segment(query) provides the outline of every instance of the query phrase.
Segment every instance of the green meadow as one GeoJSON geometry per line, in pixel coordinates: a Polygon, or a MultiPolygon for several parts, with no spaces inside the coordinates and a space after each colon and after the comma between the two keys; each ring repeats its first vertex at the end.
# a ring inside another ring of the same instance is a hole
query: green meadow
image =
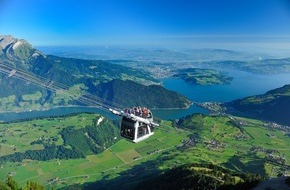
{"type": "MultiPolygon", "coordinates": [[[[12,162],[8,161],[0,163],[0,179],[4,180],[8,174],[13,175],[14,179],[22,185],[28,180],[36,181],[48,187],[52,187],[60,188],[76,184],[81,184],[92,182],[113,180],[119,178],[123,172],[132,173],[136,172],[133,168],[143,166],[158,171],[176,167],[188,163],[209,163],[219,165],[239,173],[258,173],[262,175],[275,176],[281,173],[289,173],[289,171],[284,169],[289,163],[290,154],[289,149],[290,139],[287,133],[282,130],[269,128],[266,124],[261,121],[235,117],[215,117],[200,115],[199,114],[186,117],[177,123],[170,121],[160,121],[160,127],[155,128],[155,134],[148,139],[139,143],[135,144],[123,139],[117,139],[117,142],[100,153],[87,155],[83,158],[71,159],[53,159],[45,161],[25,159],[20,162],[12,162]],[[279,157],[284,158],[284,162],[278,159],[279,157]]],[[[0,147],[0,157],[30,150],[37,150],[45,148],[42,144],[35,144],[31,145],[31,143],[40,139],[49,142],[53,141],[56,145],[64,145],[64,141],[60,133],[61,130],[72,126],[76,129],[84,128],[87,125],[91,125],[93,121],[101,116],[97,114],[79,114],[64,117],[50,118],[4,124],[0,124],[0,134],[1,138],[0,147]]]]}

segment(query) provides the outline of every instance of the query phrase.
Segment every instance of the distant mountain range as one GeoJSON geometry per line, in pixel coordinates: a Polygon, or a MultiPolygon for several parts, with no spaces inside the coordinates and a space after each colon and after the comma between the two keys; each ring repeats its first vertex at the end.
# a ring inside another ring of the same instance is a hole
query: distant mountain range
{"type": "Polygon", "coordinates": [[[69,57],[85,59],[118,60],[131,60],[143,62],[149,62],[151,61],[163,63],[168,63],[193,62],[216,61],[232,60],[241,61],[248,61],[259,60],[259,58],[268,59],[273,58],[277,58],[264,53],[260,53],[244,52],[225,49],[197,48],[184,48],[175,49],[173,48],[135,47],[127,46],[129,47],[109,46],[78,46],[74,47],[50,46],[41,46],[38,48],[47,54],[51,54],[63,57],[69,57]]]}
{"type": "Polygon", "coordinates": [[[290,58],[279,56],[273,56],[263,53],[237,51],[222,49],[180,49],[158,48],[144,48],[122,47],[93,46],[87,47],[58,47],[39,47],[45,52],[63,57],[86,59],[97,59],[106,60],[112,63],[120,64],[126,66],[143,70],[155,75],[160,75],[159,78],[169,77],[173,74],[176,74],[175,70],[190,68],[206,68],[223,70],[226,69],[242,70],[243,71],[261,74],[267,74],[290,73],[290,58]],[[157,66],[162,72],[154,73],[156,69],[157,66]]]}
{"type": "Polygon", "coordinates": [[[237,115],[242,115],[254,118],[262,119],[267,121],[271,121],[290,126],[290,85],[284,85],[286,86],[269,91],[262,95],[252,96],[245,98],[236,100],[225,104],[226,109],[227,107],[227,112],[237,115]]]}
{"type": "Polygon", "coordinates": [[[290,71],[290,58],[269,59],[264,59],[260,58],[260,60],[243,61],[233,60],[213,61],[211,61],[203,62],[203,65],[209,67],[219,69],[231,69],[244,71],[259,74],[274,74],[289,73],[290,71]]]}
{"type": "Polygon", "coordinates": [[[0,38],[0,107],[2,111],[19,111],[49,108],[56,106],[64,106],[73,104],[77,104],[77,100],[81,98],[85,93],[89,93],[93,95],[100,95],[107,83],[114,79],[123,80],[122,84],[130,84],[128,85],[113,85],[107,95],[107,98],[112,97],[119,97],[110,100],[128,107],[127,100],[130,100],[130,107],[132,104],[143,106],[143,102],[147,99],[148,95],[155,100],[146,102],[146,106],[151,107],[157,107],[156,105],[162,106],[162,108],[183,108],[189,104],[189,100],[183,96],[174,92],[167,90],[161,86],[152,85],[160,82],[146,72],[119,65],[114,64],[104,61],[88,60],[58,57],[51,55],[46,55],[31,46],[27,41],[9,36],[2,36],[0,38]],[[130,93],[122,97],[114,93],[119,92],[126,91],[128,86],[133,92],[131,97],[130,93]],[[47,89],[32,84],[35,77],[37,81],[43,82],[43,86],[49,88],[47,89]],[[166,104],[159,102],[164,100],[159,98],[159,90],[165,99],[169,100],[166,104]],[[16,78],[21,76],[32,79],[22,81],[16,78]],[[11,70],[11,74],[3,73],[3,71],[11,70]],[[57,91],[50,90],[53,86],[57,91]],[[146,89],[147,94],[143,92],[146,89]],[[66,95],[70,92],[70,96],[66,95]],[[153,90],[158,89],[158,92],[153,90]]]}

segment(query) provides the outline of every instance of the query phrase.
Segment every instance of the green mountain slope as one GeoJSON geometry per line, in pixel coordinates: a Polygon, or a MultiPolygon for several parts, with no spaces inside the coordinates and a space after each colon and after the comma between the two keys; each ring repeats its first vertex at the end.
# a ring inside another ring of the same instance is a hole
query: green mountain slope
{"type": "MultiPolygon", "coordinates": [[[[187,99],[180,95],[176,96],[172,96],[170,92],[161,87],[151,86],[160,82],[153,78],[149,73],[120,65],[113,64],[103,61],[75,59],[71,58],[64,58],[51,55],[47,56],[32,47],[28,42],[14,38],[11,36],[0,36],[0,107],[2,111],[23,111],[39,109],[46,109],[58,106],[64,106],[80,104],[78,101],[86,92],[97,96],[96,91],[97,87],[114,79],[124,80],[126,83],[131,84],[130,80],[137,82],[140,85],[133,85],[134,89],[129,84],[122,87],[130,87],[130,90],[137,92],[145,88],[150,92],[150,98],[154,97],[154,101],[150,101],[145,104],[149,107],[156,107],[160,106],[168,108],[182,108],[188,103],[187,99]],[[162,99],[158,99],[159,95],[155,90],[159,90],[166,99],[171,99],[165,103],[161,103],[162,99]],[[49,89],[41,88],[32,83],[36,80],[49,89]],[[19,80],[17,77],[25,75],[25,80],[19,80]],[[174,104],[170,102],[179,102],[174,104]],[[31,81],[24,81],[28,79],[31,81]],[[57,90],[51,90],[52,88],[57,90]]],[[[134,103],[141,105],[141,101],[146,99],[145,94],[138,94],[139,99],[136,99],[136,94],[126,94],[126,98],[114,93],[110,95],[120,97],[113,100],[124,106],[131,106],[132,101],[129,105],[124,99],[135,99],[134,103]]],[[[123,89],[125,92],[129,89],[123,89]]],[[[118,91],[123,92],[120,88],[118,91]]]]}
{"type": "Polygon", "coordinates": [[[175,108],[177,107],[181,108],[185,108],[190,105],[190,101],[176,92],[167,90],[159,85],[144,86],[133,81],[126,81],[115,79],[109,82],[99,84],[96,89],[96,94],[100,97],[111,101],[116,102],[122,105],[127,105],[131,106],[138,105],[154,108],[168,108],[168,104],[172,106],[171,108],[175,108]]]}
{"type": "Polygon", "coordinates": [[[168,170],[165,172],[142,182],[137,186],[137,189],[157,189],[170,189],[174,190],[179,189],[189,189],[210,190],[214,190],[218,189],[227,190],[233,189],[238,190],[250,189],[256,186],[263,179],[260,175],[246,174],[238,174],[224,168],[209,164],[188,164],[168,170]]]}
{"type": "Polygon", "coordinates": [[[227,112],[235,114],[245,115],[254,118],[265,119],[263,120],[275,122],[282,124],[290,125],[290,89],[290,85],[284,85],[286,86],[269,91],[263,95],[253,96],[242,99],[236,100],[225,104],[226,109],[227,107],[227,112]]]}
{"type": "MultiPolygon", "coordinates": [[[[121,188],[125,190],[136,189],[145,190],[150,189],[155,190],[166,189],[170,190],[185,189],[214,190],[222,189],[223,190],[230,190],[234,189],[239,190],[250,189],[256,186],[261,181],[265,178],[260,175],[252,174],[248,173],[248,174],[237,173],[225,168],[215,165],[206,163],[198,164],[196,163],[186,164],[168,169],[164,171],[159,171],[151,172],[149,164],[156,166],[156,162],[153,161],[146,163],[144,167],[139,165],[132,168],[131,170],[122,172],[119,179],[107,180],[103,180],[98,183],[89,183],[83,185],[83,189],[89,190],[98,189],[106,190],[108,189],[117,190],[121,188]],[[148,173],[146,174],[142,173],[141,170],[148,173]]],[[[81,188],[78,186],[68,186],[65,190],[76,188],[81,188]]]]}

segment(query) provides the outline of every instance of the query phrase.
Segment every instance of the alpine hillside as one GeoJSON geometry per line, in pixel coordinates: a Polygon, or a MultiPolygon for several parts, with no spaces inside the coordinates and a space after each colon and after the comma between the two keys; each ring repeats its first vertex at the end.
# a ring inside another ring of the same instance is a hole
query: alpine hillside
{"type": "Polygon", "coordinates": [[[124,84],[134,84],[121,86],[117,85],[113,85],[108,97],[103,96],[105,99],[113,96],[119,96],[119,98],[110,100],[128,107],[125,100],[130,98],[130,104],[139,105],[143,106],[142,102],[148,95],[148,94],[140,93],[145,87],[150,97],[155,97],[153,102],[148,101],[145,106],[152,107],[157,107],[154,105],[159,105],[163,108],[184,108],[190,104],[189,100],[183,96],[172,91],[167,90],[161,86],[157,87],[163,97],[169,100],[164,104],[161,99],[159,93],[154,90],[159,82],[147,72],[98,60],[87,60],[70,58],[66,58],[50,55],[46,55],[34,48],[26,41],[22,39],[17,39],[8,35],[0,35],[0,107],[2,111],[23,111],[39,109],[48,109],[56,106],[81,105],[85,103],[79,103],[79,99],[88,94],[95,96],[100,94],[103,89],[104,85],[114,79],[122,80],[124,84]],[[127,91],[127,89],[119,89],[129,85],[132,96],[129,93],[124,96],[113,94],[117,92],[127,91]],[[42,88],[38,87],[40,83],[42,88]]]}
{"type": "Polygon", "coordinates": [[[290,113],[289,109],[290,105],[290,85],[284,85],[286,86],[269,91],[262,95],[252,96],[241,99],[235,100],[231,102],[225,104],[226,109],[227,107],[227,112],[234,114],[240,115],[244,115],[250,117],[262,119],[268,121],[276,122],[281,124],[290,125],[290,119],[289,117],[290,113]]]}

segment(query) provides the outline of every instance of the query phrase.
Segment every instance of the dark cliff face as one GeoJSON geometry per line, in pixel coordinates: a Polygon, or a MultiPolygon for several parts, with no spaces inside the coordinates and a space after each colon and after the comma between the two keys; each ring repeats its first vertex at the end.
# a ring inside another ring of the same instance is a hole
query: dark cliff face
{"type": "Polygon", "coordinates": [[[286,85],[282,87],[272,90],[268,92],[263,95],[253,96],[242,99],[236,100],[225,104],[228,110],[232,110],[234,114],[242,114],[246,115],[250,117],[261,119],[268,121],[276,122],[281,124],[285,124],[290,126],[290,89],[290,85],[286,85]]]}

